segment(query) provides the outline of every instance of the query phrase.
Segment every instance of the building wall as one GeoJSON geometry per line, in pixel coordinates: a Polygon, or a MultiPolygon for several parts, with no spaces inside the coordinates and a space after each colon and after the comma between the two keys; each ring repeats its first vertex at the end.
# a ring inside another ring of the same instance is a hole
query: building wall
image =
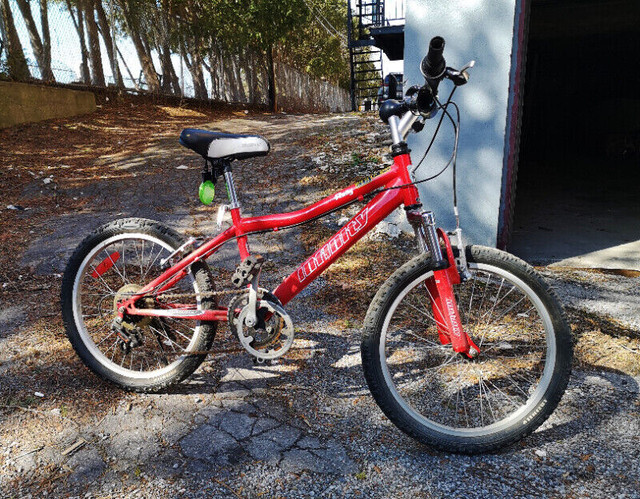
{"type": "Polygon", "coordinates": [[[94,94],[90,92],[32,84],[0,81],[0,128],[10,127],[18,124],[88,113],[95,111],[96,107],[94,94]]]}
{"type": "MultiPolygon", "coordinates": [[[[515,160],[512,153],[518,141],[513,139],[514,121],[513,95],[510,101],[510,86],[517,85],[518,52],[514,47],[522,47],[522,41],[514,27],[522,22],[521,0],[408,0],[406,15],[404,72],[407,86],[424,83],[418,67],[427,50],[430,39],[438,34],[446,39],[444,55],[448,66],[459,68],[472,59],[476,61],[469,83],[456,91],[454,100],[459,104],[462,118],[457,171],[458,198],[462,228],[468,242],[496,246],[503,188],[515,160]]],[[[450,230],[455,227],[452,206],[452,177],[450,168],[441,177],[420,186],[421,197],[424,205],[435,212],[438,225],[450,230]]],[[[416,175],[417,179],[424,178],[438,172],[450,157],[453,141],[452,127],[445,119],[438,139],[416,175]]],[[[413,162],[416,166],[429,142],[440,115],[428,122],[421,134],[411,134],[407,141],[412,151],[413,162]]],[[[439,95],[442,101],[446,100],[452,83],[445,81],[441,84],[439,95]]]]}

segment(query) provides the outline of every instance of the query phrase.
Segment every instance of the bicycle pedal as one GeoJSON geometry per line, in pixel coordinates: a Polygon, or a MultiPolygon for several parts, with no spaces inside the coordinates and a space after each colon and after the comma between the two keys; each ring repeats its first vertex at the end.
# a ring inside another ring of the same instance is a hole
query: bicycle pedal
{"type": "Polygon", "coordinates": [[[249,284],[254,277],[259,273],[265,259],[260,255],[250,255],[237,267],[231,279],[232,283],[236,288],[240,288],[249,284]]]}

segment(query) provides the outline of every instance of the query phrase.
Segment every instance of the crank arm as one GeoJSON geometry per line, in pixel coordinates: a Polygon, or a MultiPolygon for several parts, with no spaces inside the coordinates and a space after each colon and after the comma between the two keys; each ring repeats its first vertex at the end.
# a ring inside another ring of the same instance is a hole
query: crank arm
{"type": "Polygon", "coordinates": [[[248,327],[254,327],[257,323],[257,317],[256,310],[257,312],[258,295],[257,291],[258,281],[258,275],[252,279],[252,281],[249,290],[248,313],[245,322],[248,327]]]}

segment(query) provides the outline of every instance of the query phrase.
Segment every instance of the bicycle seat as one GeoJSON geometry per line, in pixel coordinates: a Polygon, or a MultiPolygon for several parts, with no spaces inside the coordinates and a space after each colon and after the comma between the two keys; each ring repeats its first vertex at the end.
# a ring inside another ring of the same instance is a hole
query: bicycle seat
{"type": "Polygon", "coordinates": [[[209,131],[198,129],[188,128],[183,130],[180,136],[180,144],[191,149],[207,159],[244,159],[252,157],[267,155],[270,149],[270,145],[268,141],[259,135],[243,135],[209,131]]]}

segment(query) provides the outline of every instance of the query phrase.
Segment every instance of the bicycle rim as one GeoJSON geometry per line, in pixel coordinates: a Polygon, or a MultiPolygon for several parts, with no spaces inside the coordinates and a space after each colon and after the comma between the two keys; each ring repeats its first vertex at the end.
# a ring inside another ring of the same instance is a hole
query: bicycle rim
{"type": "MultiPolygon", "coordinates": [[[[185,353],[194,349],[201,331],[200,321],[188,321],[169,318],[144,319],[137,324],[142,340],[142,345],[126,351],[121,348],[122,341],[110,327],[115,316],[115,303],[148,283],[161,272],[160,262],[175,249],[168,243],[152,235],[141,233],[125,233],[113,236],[101,242],[93,248],[82,261],[75,278],[73,288],[73,316],[80,338],[95,360],[111,371],[128,378],[143,379],[162,376],[171,371],[185,359],[185,353]],[[109,267],[102,275],[96,270],[103,262],[109,267]]],[[[172,293],[186,292],[199,293],[197,282],[190,273],[168,291],[172,293]]],[[[192,301],[194,309],[201,309],[200,297],[193,297],[192,301]]],[[[172,303],[168,301],[148,306],[166,306],[172,303]]]]}
{"type": "Polygon", "coordinates": [[[409,417],[432,430],[455,437],[478,437],[496,433],[511,427],[541,401],[552,379],[556,358],[556,343],[551,317],[541,299],[528,284],[507,270],[489,264],[470,263],[472,278],[454,288],[464,328],[480,348],[481,354],[477,360],[469,360],[439,342],[428,293],[423,281],[433,276],[432,271],[422,275],[405,287],[390,306],[383,325],[379,347],[383,375],[393,397],[409,417]]]}

